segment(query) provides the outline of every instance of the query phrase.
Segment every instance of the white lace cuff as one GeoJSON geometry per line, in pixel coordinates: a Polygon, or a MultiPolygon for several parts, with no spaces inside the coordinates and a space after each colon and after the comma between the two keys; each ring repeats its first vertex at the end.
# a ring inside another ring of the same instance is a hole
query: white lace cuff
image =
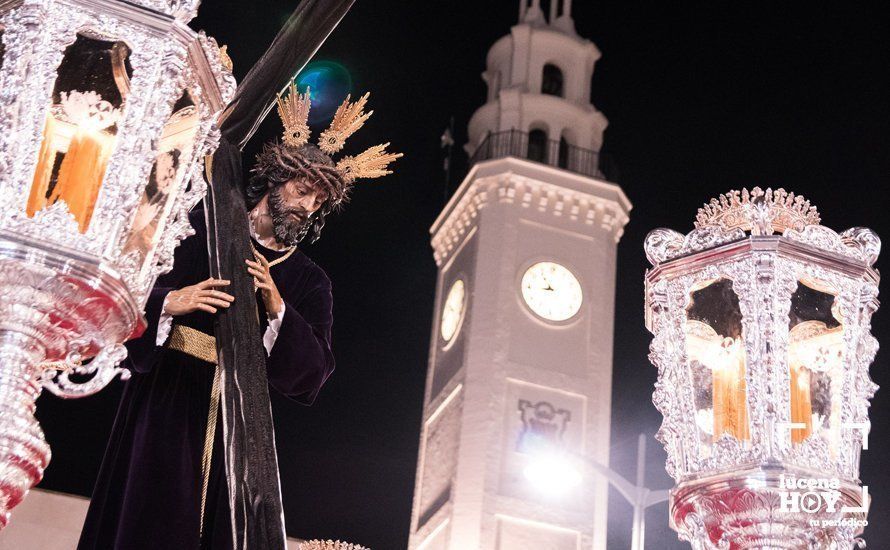
{"type": "Polygon", "coordinates": [[[172,326],[173,316],[165,312],[167,301],[169,297],[169,293],[162,304],[162,311],[159,319],[157,331],[156,342],[156,346],[163,346],[169,335],[172,326]]]}
{"type": "Polygon", "coordinates": [[[281,325],[283,321],[285,310],[284,304],[282,304],[281,310],[275,319],[271,319],[263,337],[263,343],[268,355],[270,355],[280,330],[281,325]]]}

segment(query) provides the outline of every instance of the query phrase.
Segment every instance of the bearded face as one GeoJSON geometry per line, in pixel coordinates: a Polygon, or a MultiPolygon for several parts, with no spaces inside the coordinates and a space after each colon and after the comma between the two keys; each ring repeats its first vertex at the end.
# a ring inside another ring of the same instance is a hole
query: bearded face
{"type": "Polygon", "coordinates": [[[348,198],[351,182],[345,180],[330,158],[315,145],[309,144],[296,148],[273,142],[265,146],[258,157],[245,191],[246,203],[251,212],[262,203],[264,239],[276,239],[278,246],[292,246],[304,238],[310,238],[313,242],[318,239],[327,215],[337,210],[348,198]]]}
{"type": "Polygon", "coordinates": [[[281,185],[277,186],[269,191],[268,200],[269,212],[271,216],[274,236],[277,242],[286,246],[295,246],[306,236],[314,221],[314,215],[326,200],[326,195],[307,182],[295,179],[281,185]]]}
{"type": "Polygon", "coordinates": [[[285,200],[281,191],[281,187],[276,187],[269,191],[269,211],[272,218],[273,231],[277,242],[286,246],[294,246],[299,243],[306,234],[311,224],[311,214],[300,206],[289,205],[285,200]]]}

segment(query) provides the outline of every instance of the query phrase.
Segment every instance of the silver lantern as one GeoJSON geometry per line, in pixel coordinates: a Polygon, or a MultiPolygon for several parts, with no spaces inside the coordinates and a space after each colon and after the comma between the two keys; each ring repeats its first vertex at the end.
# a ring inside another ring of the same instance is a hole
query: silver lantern
{"type": "Polygon", "coordinates": [[[870,318],[877,308],[878,274],[874,268],[881,242],[871,230],[857,227],[840,233],[821,225],[817,209],[791,192],[755,189],[728,193],[700,208],[694,230],[685,235],[665,228],[651,232],[645,242],[646,255],[653,266],[646,274],[646,325],[654,335],[649,358],[659,371],[653,401],[664,418],[658,436],[667,451],[667,470],[677,483],[671,493],[670,516],[672,527],[696,549],[847,549],[860,542],[869,502],[867,489],[859,481],[859,457],[867,445],[869,402],[877,388],[867,373],[879,345],[870,332],[870,318]]]}
{"type": "Polygon", "coordinates": [[[204,157],[214,149],[219,135],[214,120],[233,95],[235,86],[226,57],[213,40],[185,26],[196,12],[199,0],[0,0],[0,307],[0,529],[8,520],[9,512],[40,479],[51,453],[33,413],[42,386],[66,398],[95,393],[124,370],[117,366],[127,353],[121,343],[145,330],[142,308],[157,276],[171,267],[175,245],[192,231],[186,215],[205,192],[201,171],[204,157]]]}

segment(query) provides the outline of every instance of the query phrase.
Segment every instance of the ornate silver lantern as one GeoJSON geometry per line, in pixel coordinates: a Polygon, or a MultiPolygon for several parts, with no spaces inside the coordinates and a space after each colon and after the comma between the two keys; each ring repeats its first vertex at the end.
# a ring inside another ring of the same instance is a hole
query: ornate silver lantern
{"type": "Polygon", "coordinates": [[[219,135],[214,122],[236,88],[224,55],[213,40],[185,26],[196,12],[199,0],[0,0],[0,293],[0,528],[6,524],[9,512],[41,477],[51,452],[33,415],[36,399],[43,386],[64,397],[77,397],[98,391],[123,370],[116,366],[126,355],[122,342],[144,331],[143,306],[156,277],[171,267],[175,245],[191,231],[186,215],[206,190],[201,171],[204,156],[213,151],[219,135]]]}
{"type": "Polygon", "coordinates": [[[844,549],[853,547],[866,522],[868,492],[859,482],[859,456],[867,444],[869,401],[877,388],[867,373],[879,345],[870,332],[870,317],[877,308],[878,274],[873,267],[880,250],[880,239],[869,229],[853,228],[839,234],[821,224],[816,208],[785,190],[732,191],[700,209],[694,230],[686,235],[660,228],[648,235],[644,250],[653,267],[646,274],[646,325],[654,335],[649,358],[659,371],[653,401],[665,419],[658,434],[668,454],[667,471],[678,483],[671,492],[670,525],[696,549],[844,549]]]}

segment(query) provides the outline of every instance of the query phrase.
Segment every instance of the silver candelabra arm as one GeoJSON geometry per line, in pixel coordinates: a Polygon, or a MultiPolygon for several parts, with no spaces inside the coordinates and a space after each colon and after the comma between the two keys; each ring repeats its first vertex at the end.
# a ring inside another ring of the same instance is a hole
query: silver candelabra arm
{"type": "Polygon", "coordinates": [[[66,365],[62,368],[48,368],[44,370],[43,379],[43,387],[58,397],[69,399],[90,396],[105,388],[114,378],[120,375],[122,380],[129,379],[130,371],[120,365],[127,356],[127,351],[124,345],[120,344],[107,346],[88,363],[84,364],[73,362],[66,365]]]}

